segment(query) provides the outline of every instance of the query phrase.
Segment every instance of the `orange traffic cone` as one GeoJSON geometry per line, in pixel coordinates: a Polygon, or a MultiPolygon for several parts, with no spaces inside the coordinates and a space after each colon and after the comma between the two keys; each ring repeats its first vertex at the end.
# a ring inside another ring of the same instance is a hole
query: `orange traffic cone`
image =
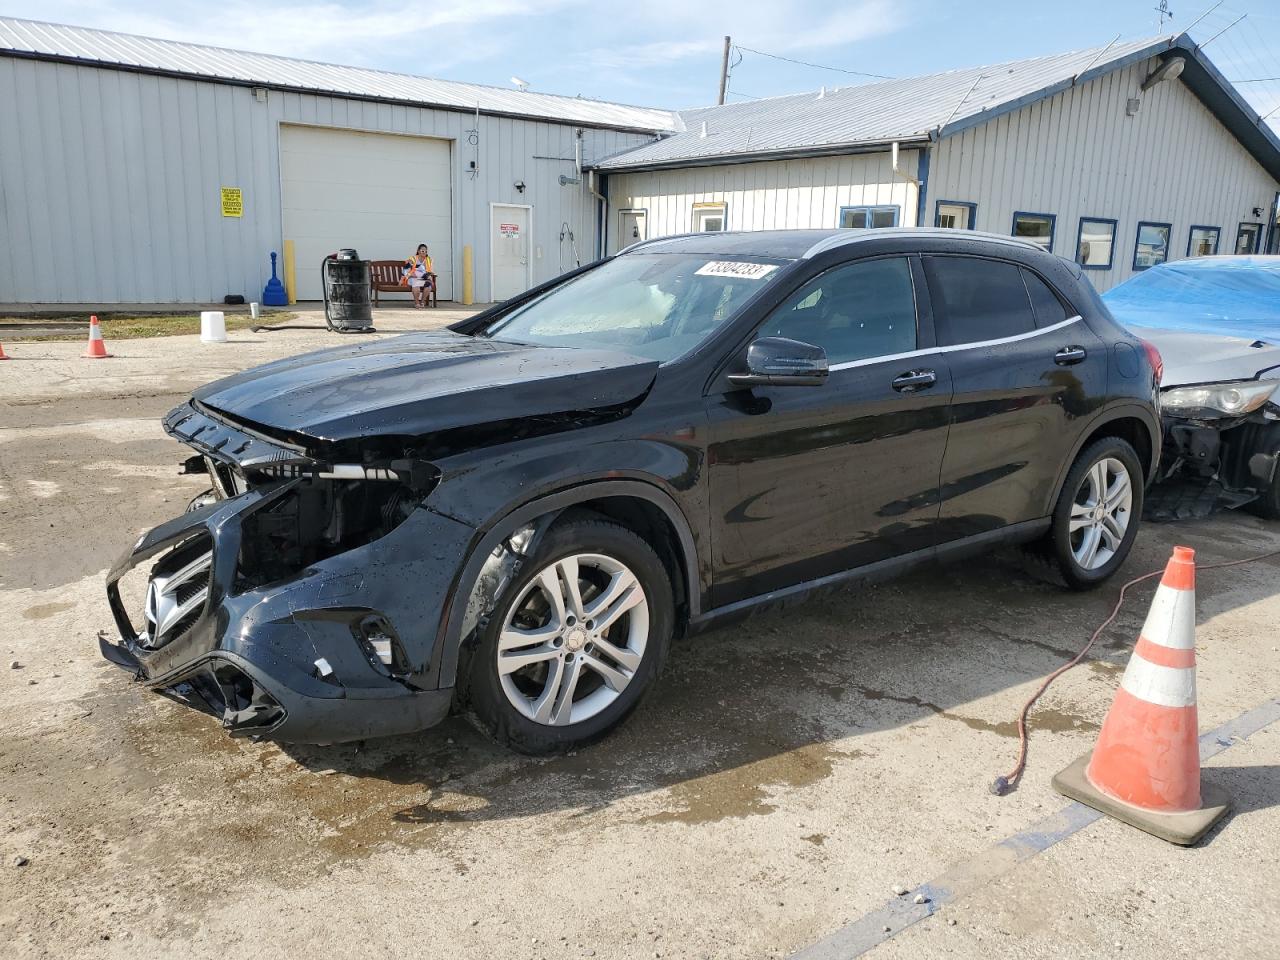
{"type": "Polygon", "coordinates": [[[4,352],[3,346],[4,345],[0,344],[0,360],[6,360],[10,359],[4,352]]]}
{"type": "Polygon", "coordinates": [[[92,314],[90,321],[89,339],[84,358],[99,359],[113,356],[107,352],[98,317],[92,314]]]}
{"type": "Polygon", "coordinates": [[[1201,784],[1195,678],[1195,567],[1193,549],[1178,546],[1174,550],[1094,750],[1057,775],[1052,782],[1059,792],[1163,839],[1186,845],[1195,843],[1227,811],[1229,799],[1210,784],[1201,784]]]}

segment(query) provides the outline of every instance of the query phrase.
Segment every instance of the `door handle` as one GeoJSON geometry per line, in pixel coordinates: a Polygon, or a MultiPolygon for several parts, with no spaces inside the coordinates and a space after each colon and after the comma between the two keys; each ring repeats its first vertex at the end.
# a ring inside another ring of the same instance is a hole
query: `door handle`
{"type": "Polygon", "coordinates": [[[1059,365],[1066,366],[1077,364],[1085,360],[1087,356],[1087,351],[1082,347],[1073,345],[1059,349],[1055,355],[1055,363],[1059,365]]]}
{"type": "Polygon", "coordinates": [[[930,369],[908,371],[892,380],[891,385],[895,391],[907,393],[915,392],[932,387],[937,381],[936,371],[930,369]]]}

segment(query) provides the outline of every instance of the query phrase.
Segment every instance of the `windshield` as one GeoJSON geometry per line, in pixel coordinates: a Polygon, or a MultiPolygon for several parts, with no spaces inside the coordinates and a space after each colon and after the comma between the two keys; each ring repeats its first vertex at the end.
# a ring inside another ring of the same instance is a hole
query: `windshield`
{"type": "Polygon", "coordinates": [[[1244,337],[1273,339],[1280,336],[1280,260],[1270,258],[1193,259],[1171,263],[1143,272],[1105,293],[1102,298],[1116,319],[1128,326],[1150,327],[1219,333],[1244,337]]]}
{"type": "Polygon", "coordinates": [[[636,253],[623,255],[573,279],[498,320],[479,335],[500,339],[546,345],[611,348],[658,361],[670,361],[690,351],[737,313],[749,298],[775,279],[785,261],[762,258],[743,260],[704,254],[636,253]]]}

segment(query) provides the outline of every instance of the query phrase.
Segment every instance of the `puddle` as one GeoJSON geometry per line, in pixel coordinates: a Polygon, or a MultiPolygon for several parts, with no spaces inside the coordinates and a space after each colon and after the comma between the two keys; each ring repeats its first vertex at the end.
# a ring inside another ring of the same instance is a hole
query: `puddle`
{"type": "Polygon", "coordinates": [[[23,610],[21,616],[28,620],[41,620],[75,608],[76,604],[69,602],[54,602],[34,605],[23,610]]]}
{"type": "Polygon", "coordinates": [[[773,788],[795,788],[809,786],[831,775],[836,758],[857,758],[865,755],[862,750],[838,751],[825,744],[813,744],[760,759],[744,765],[723,770],[674,785],[669,790],[670,801],[678,808],[643,817],[639,822],[701,824],[736,818],[768,814],[777,809],[772,800],[773,788]]]}

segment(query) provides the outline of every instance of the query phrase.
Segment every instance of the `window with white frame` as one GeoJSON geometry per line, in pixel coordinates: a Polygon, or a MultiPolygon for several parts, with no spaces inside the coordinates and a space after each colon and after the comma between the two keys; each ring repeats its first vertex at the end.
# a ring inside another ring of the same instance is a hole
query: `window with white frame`
{"type": "Polygon", "coordinates": [[[844,228],[881,228],[898,226],[900,210],[898,205],[881,205],[879,206],[855,206],[841,207],[839,211],[839,227],[844,228]]]}
{"type": "Polygon", "coordinates": [[[693,232],[720,232],[726,230],[727,220],[727,204],[721,203],[695,203],[693,209],[693,232]]]}
{"type": "Polygon", "coordinates": [[[936,205],[935,216],[935,226],[941,228],[975,230],[976,212],[976,204],[969,202],[939,200],[936,205]]]}

